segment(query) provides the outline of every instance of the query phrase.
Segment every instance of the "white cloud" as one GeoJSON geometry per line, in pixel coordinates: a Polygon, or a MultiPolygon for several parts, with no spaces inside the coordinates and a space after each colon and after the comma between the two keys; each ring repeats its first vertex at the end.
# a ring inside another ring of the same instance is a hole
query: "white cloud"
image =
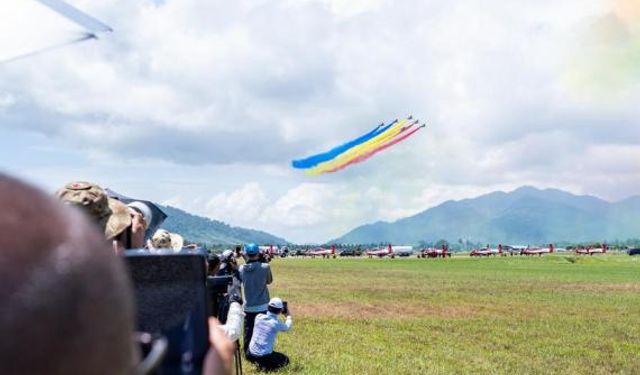
{"type": "Polygon", "coordinates": [[[13,105],[14,105],[16,100],[15,99],[12,95],[8,93],[4,93],[0,92],[0,112],[8,109],[13,105]]]}
{"type": "Polygon", "coordinates": [[[229,193],[220,193],[211,198],[206,204],[206,211],[210,216],[231,222],[237,225],[253,226],[261,216],[265,208],[269,203],[269,199],[258,183],[253,182],[245,185],[239,189],[229,193]]]}

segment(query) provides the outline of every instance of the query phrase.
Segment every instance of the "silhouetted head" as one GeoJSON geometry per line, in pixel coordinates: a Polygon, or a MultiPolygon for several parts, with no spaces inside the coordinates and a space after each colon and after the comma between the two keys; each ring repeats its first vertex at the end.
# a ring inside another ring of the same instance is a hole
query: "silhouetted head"
{"type": "Polygon", "coordinates": [[[104,235],[80,213],[33,188],[12,178],[0,174],[0,309],[0,374],[129,374],[134,366],[133,310],[131,289],[121,259],[115,256],[104,240],[104,235]]]}

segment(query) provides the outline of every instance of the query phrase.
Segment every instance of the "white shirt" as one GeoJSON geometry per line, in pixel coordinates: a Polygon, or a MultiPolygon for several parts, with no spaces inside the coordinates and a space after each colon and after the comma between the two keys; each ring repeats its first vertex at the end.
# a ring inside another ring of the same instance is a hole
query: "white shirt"
{"type": "Polygon", "coordinates": [[[287,316],[285,322],[281,322],[276,314],[267,311],[267,314],[260,314],[256,317],[252,336],[249,348],[250,353],[255,356],[263,356],[273,352],[273,348],[278,331],[288,331],[292,325],[292,320],[291,316],[287,316]]]}

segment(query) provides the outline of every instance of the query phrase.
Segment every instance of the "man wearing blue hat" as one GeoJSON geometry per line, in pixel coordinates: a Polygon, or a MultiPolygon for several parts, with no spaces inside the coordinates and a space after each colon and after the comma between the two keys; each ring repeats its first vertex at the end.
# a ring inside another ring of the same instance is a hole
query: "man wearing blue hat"
{"type": "Polygon", "coordinates": [[[248,243],[244,248],[247,259],[247,263],[241,266],[239,271],[244,293],[244,310],[245,314],[244,325],[244,350],[246,355],[249,351],[249,346],[252,337],[255,319],[258,314],[266,313],[270,298],[267,286],[273,280],[269,264],[261,262],[260,257],[259,249],[257,245],[253,243],[248,243]]]}

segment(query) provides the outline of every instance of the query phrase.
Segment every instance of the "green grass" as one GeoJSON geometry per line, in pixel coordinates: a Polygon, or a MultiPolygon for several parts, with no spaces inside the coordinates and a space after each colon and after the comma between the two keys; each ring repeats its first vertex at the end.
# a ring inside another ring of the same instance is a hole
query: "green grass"
{"type": "MultiPolygon", "coordinates": [[[[511,257],[474,259],[464,256],[447,259],[278,259],[271,263],[275,280],[270,293],[289,301],[294,318],[294,328],[288,333],[280,333],[276,349],[290,355],[293,364],[280,373],[340,374],[640,374],[640,257],[614,256],[575,257],[570,255],[553,255],[542,257],[511,257]]],[[[255,367],[245,366],[248,374],[256,373],[255,367]]]]}

